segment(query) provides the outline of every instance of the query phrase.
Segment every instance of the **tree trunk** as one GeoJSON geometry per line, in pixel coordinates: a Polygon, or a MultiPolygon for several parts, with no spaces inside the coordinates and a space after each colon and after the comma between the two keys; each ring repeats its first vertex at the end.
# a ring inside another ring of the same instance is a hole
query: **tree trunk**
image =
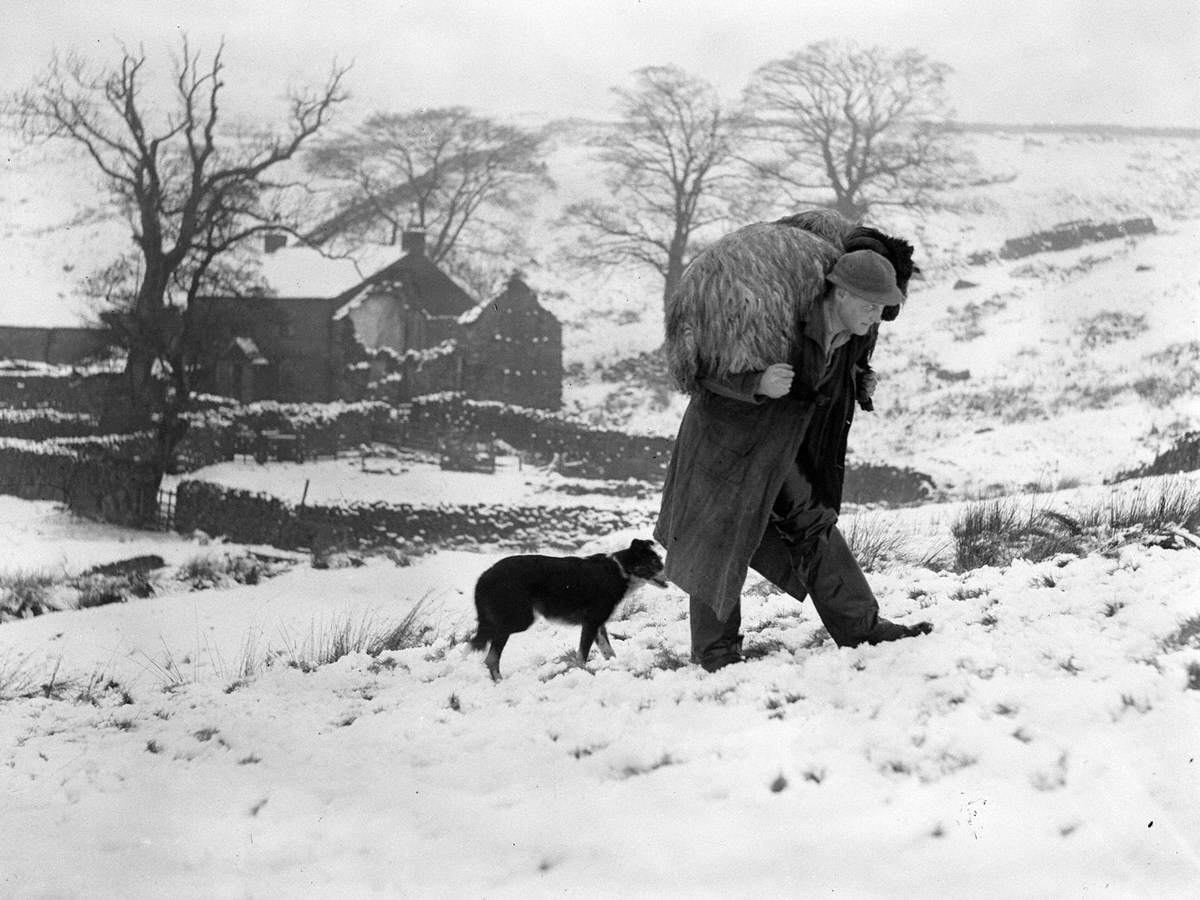
{"type": "Polygon", "coordinates": [[[680,281],[684,268],[684,257],[686,249],[686,239],[677,236],[669,248],[666,269],[664,277],[663,302],[664,314],[669,299],[680,281]]]}
{"type": "Polygon", "coordinates": [[[105,400],[100,419],[101,430],[106,433],[119,433],[142,430],[152,426],[154,412],[159,408],[161,401],[161,391],[154,378],[154,355],[135,348],[130,348],[122,376],[105,400]]]}
{"type": "Polygon", "coordinates": [[[128,346],[126,363],[117,395],[108,398],[101,416],[101,427],[110,432],[141,430],[152,426],[154,413],[160,410],[163,398],[162,386],[155,379],[156,345],[163,318],[162,314],[169,275],[166,262],[160,254],[147,254],[147,268],[139,288],[132,314],[128,319],[128,346]]]}

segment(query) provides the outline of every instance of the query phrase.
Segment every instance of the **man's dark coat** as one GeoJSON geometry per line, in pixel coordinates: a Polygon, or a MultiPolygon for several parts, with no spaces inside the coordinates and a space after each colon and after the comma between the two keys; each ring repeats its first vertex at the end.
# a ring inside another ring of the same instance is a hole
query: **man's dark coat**
{"type": "Polygon", "coordinates": [[[826,274],[842,249],[810,232],[780,224],[759,224],[740,229],[703,252],[687,269],[667,308],[667,348],[673,376],[691,395],[669,465],[655,537],[668,550],[664,575],[689,593],[707,600],[722,620],[737,604],[750,565],[799,598],[806,593],[776,530],[768,527],[772,508],[787,473],[800,457],[817,499],[835,511],[840,503],[846,432],[854,401],[854,367],[875,334],[854,338],[833,352],[829,367],[824,359],[826,274]],[[796,372],[791,394],[775,400],[753,394],[764,369],[777,362],[791,362],[796,372]]]}

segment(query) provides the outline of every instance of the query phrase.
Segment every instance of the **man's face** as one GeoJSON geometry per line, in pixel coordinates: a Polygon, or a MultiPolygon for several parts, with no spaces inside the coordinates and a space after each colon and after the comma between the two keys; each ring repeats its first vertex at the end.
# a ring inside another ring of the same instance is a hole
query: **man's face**
{"type": "Polygon", "coordinates": [[[840,320],[843,328],[858,336],[866,335],[871,327],[881,321],[884,306],[863,299],[842,288],[838,288],[835,297],[835,313],[840,320]]]}

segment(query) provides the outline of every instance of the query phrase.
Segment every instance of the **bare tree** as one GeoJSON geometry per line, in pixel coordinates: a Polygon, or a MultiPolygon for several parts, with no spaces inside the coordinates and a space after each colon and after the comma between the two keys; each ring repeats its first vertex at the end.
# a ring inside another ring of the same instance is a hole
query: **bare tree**
{"type": "Polygon", "coordinates": [[[310,171],[334,180],[334,215],[306,236],[311,243],[332,246],[369,242],[395,245],[405,228],[419,228],[427,233],[426,253],[437,263],[450,263],[476,252],[511,253],[519,244],[520,220],[528,214],[538,189],[554,188],[542,156],[544,139],[540,134],[477,115],[462,106],[405,113],[376,113],[356,128],[325,141],[306,156],[310,171]]]}
{"type": "Polygon", "coordinates": [[[607,168],[605,180],[611,201],[590,200],[567,207],[562,222],[580,229],[579,239],[570,254],[575,261],[588,266],[615,266],[629,263],[653,269],[663,277],[663,302],[679,280],[699,230],[729,218],[736,178],[735,152],[742,124],[738,111],[727,109],[709,84],[673,66],[656,66],[637,70],[633,87],[613,89],[619,100],[620,120],[594,141],[607,168]]]}
{"type": "Polygon", "coordinates": [[[100,175],[102,184],[129,222],[137,258],[123,270],[132,280],[108,285],[115,305],[107,319],[126,340],[125,402],[108,416],[110,425],[140,426],[157,419],[164,467],[179,428],[178,414],[188,401],[186,350],[196,334],[191,300],[227,266],[220,265],[232,250],[259,232],[291,228],[281,203],[283,185],[269,178],[326,124],[333,109],[347,97],[341,86],[346,70],[335,65],[322,89],[292,93],[286,126],[278,133],[268,131],[229,133],[221,127],[221,93],[224,83],[223,43],[208,60],[192,50],[184,36],[169,86],[157,81],[146,72],[147,54],[123,47],[117,64],[95,66],[76,54],[56,56],[28,88],[11,96],[7,104],[28,140],[61,140],[83,151],[100,175]],[[171,370],[173,388],[165,397],[155,374],[157,366],[171,370]],[[146,97],[155,93],[168,98],[160,107],[146,97]]]}
{"type": "Polygon", "coordinates": [[[750,80],[743,97],[751,122],[754,152],[748,160],[755,172],[781,194],[779,201],[791,207],[828,205],[855,221],[875,205],[923,206],[934,189],[944,186],[959,162],[947,124],[952,117],[943,88],[951,69],[914,50],[891,51],[823,41],[760,67],[750,80]]]}

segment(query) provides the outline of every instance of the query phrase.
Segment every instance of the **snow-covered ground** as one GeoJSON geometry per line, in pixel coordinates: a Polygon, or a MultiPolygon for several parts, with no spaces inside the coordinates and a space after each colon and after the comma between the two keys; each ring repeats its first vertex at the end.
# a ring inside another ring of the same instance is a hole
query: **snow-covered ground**
{"type": "MultiPolygon", "coordinates": [[[[901,621],[934,620],[933,635],[877,648],[839,649],[830,644],[811,610],[752,577],[744,594],[746,645],[758,658],[711,675],[687,663],[686,597],[676,588],[638,587],[609,626],[618,656],[573,666],[574,628],[542,622],[510,641],[497,685],[462,640],[473,629],[472,585],[500,553],[436,552],[402,568],[380,557],[359,568],[318,571],[303,565],[256,585],[190,592],[180,585],[144,600],[0,625],[0,675],[92,682],[91,702],[38,697],[0,701],[0,892],[7,896],[341,896],[931,896],[1192,896],[1200,873],[1200,637],[1200,552],[1134,545],[1109,554],[953,574],[898,563],[871,576],[886,614],[901,621]],[[306,673],[285,663],[343,629],[385,628],[413,610],[432,631],[429,645],[371,656],[355,653],[306,673]]],[[[0,497],[0,539],[14,551],[4,571],[60,561],[64,572],[146,551],[176,562],[215,550],[187,539],[82,523],[50,505],[0,497]]],[[[949,508],[885,513],[916,540],[946,525],[949,508]]],[[[590,549],[614,549],[635,535],[618,534],[590,549]]],[[[1092,502],[1078,491],[1047,503],[1092,502]]]]}
{"type": "MultiPolygon", "coordinates": [[[[813,613],[752,576],[743,603],[751,662],[710,675],[687,663],[686,597],[676,589],[639,588],[610,625],[618,657],[572,665],[573,629],[542,622],[510,641],[498,686],[462,642],[473,626],[472,584],[502,552],[432,552],[406,567],[375,557],[360,568],[314,570],[305,562],[258,584],[195,591],[167,578],[153,598],[0,624],[0,692],[51,694],[0,700],[0,895],[19,897],[567,896],[1192,897],[1200,880],[1200,551],[1130,545],[1106,554],[954,573],[915,566],[945,547],[958,503],[845,516],[898,535],[906,551],[870,578],[889,617],[936,622],[933,635],[888,646],[840,651],[827,641],[813,613]],[[428,645],[296,669],[340,632],[375,633],[413,612],[431,631],[428,645]]],[[[880,342],[878,412],[855,419],[851,460],[913,466],[958,500],[1028,485],[1077,488],[1019,501],[1070,511],[1153,487],[1153,480],[1104,487],[1104,478],[1150,460],[1182,432],[1199,427],[1200,143],[1164,139],[986,135],[969,137],[992,184],[963,187],[940,211],[878,222],[915,238],[926,277],[880,342]],[[1151,214],[1159,234],[1009,262],[967,265],[968,255],[1070,219],[1112,220],[1151,214]]],[[[44,160],[27,154],[0,168],[1,275],[9,290],[0,315],[9,324],[64,324],[78,310],[69,285],[128,241],[110,219],[86,211],[96,191],[83,177],[45,178],[44,160]]],[[[657,280],[635,271],[577,280],[548,263],[528,275],[564,323],[568,403],[576,414],[646,433],[673,434],[683,401],[600,379],[599,368],[662,341],[657,280]]],[[[213,466],[193,476],[312,503],[364,500],[417,503],[618,504],[653,510],[657,497],[580,484],[504,460],[495,475],[446,474],[426,463],[380,459],[213,466]]],[[[155,552],[171,567],[239,548],[79,522],[52,505],[0,497],[0,574],[75,575],[97,564],[155,552]]],[[[595,185],[576,148],[565,148],[554,173],[565,204],[595,185]]],[[[580,551],[614,550],[635,535],[623,532],[580,551]]],[[[547,200],[534,228],[548,228],[559,202],[547,200]]],[[[550,232],[533,241],[553,260],[550,232]]]]}

